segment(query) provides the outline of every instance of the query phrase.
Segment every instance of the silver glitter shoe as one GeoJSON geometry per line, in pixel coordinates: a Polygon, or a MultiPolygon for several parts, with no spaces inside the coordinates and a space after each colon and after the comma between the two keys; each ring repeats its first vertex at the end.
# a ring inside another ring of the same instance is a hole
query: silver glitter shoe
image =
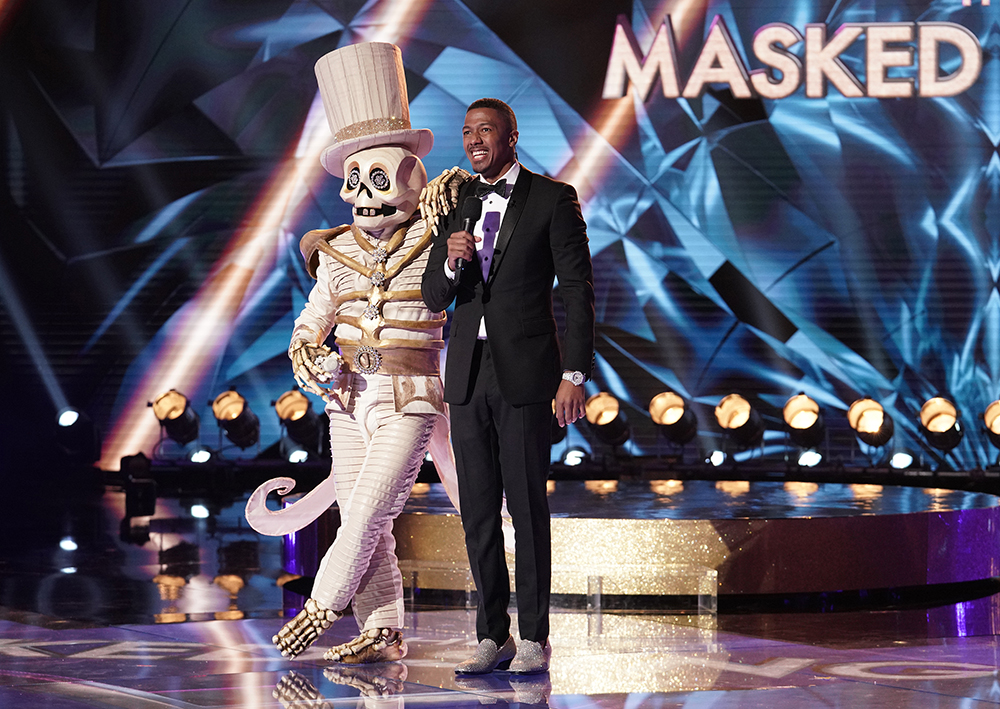
{"type": "Polygon", "coordinates": [[[516,647],[513,638],[509,636],[502,646],[498,648],[494,641],[487,638],[480,642],[473,656],[457,665],[454,669],[455,674],[485,674],[497,669],[506,669],[515,655],[516,647]]]}
{"type": "Polygon", "coordinates": [[[538,674],[548,671],[551,654],[551,646],[547,639],[544,644],[532,641],[522,640],[509,667],[511,674],[538,674]]]}

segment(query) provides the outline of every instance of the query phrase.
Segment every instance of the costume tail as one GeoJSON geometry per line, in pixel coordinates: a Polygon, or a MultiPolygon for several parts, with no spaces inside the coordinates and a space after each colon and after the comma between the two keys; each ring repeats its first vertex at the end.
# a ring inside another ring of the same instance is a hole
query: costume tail
{"type": "Polygon", "coordinates": [[[272,479],[260,485],[251,495],[246,505],[245,516],[251,527],[259,533],[271,536],[282,536],[299,530],[311,523],[332,506],[336,499],[336,492],[333,474],[323,481],[301,499],[279,511],[269,510],[266,506],[266,500],[269,493],[276,490],[280,495],[287,495],[297,483],[292,478],[282,477],[272,479]]]}

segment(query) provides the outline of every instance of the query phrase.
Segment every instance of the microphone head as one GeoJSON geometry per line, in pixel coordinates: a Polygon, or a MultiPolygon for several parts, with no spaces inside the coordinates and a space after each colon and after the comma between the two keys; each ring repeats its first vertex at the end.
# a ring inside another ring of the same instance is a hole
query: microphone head
{"type": "Polygon", "coordinates": [[[479,220],[482,214],[483,204],[482,200],[478,197],[474,195],[467,196],[462,204],[461,217],[464,223],[474,223],[479,220]]]}

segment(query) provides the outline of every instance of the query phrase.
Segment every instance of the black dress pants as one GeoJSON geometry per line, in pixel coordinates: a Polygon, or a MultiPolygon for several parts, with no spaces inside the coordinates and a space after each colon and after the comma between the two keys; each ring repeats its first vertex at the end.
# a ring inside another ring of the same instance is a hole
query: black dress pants
{"type": "Polygon", "coordinates": [[[515,530],[515,583],[520,638],[544,643],[549,634],[549,602],[551,579],[551,538],[546,486],[550,462],[552,409],[550,401],[520,406],[512,406],[502,398],[486,340],[477,343],[470,381],[471,394],[464,405],[450,405],[451,429],[456,458],[462,519],[471,568],[479,594],[477,614],[477,634],[480,641],[489,637],[500,646],[509,635],[510,619],[506,610],[510,600],[510,588],[501,527],[502,495],[506,493],[507,505],[515,530]]]}

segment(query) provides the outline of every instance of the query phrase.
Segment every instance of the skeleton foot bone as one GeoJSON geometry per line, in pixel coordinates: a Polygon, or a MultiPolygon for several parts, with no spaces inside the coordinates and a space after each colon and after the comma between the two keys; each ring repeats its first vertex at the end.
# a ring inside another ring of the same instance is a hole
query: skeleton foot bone
{"type": "Polygon", "coordinates": [[[342,615],[342,613],[321,607],[314,599],[310,598],[306,601],[304,609],[281,628],[278,633],[272,637],[272,641],[284,657],[294,658],[306,649],[342,615]]]}
{"type": "Polygon", "coordinates": [[[407,648],[400,631],[384,628],[376,628],[364,631],[356,638],[346,643],[330,648],[324,655],[324,659],[329,661],[347,664],[363,664],[396,661],[402,659],[406,654],[407,648]]]}

